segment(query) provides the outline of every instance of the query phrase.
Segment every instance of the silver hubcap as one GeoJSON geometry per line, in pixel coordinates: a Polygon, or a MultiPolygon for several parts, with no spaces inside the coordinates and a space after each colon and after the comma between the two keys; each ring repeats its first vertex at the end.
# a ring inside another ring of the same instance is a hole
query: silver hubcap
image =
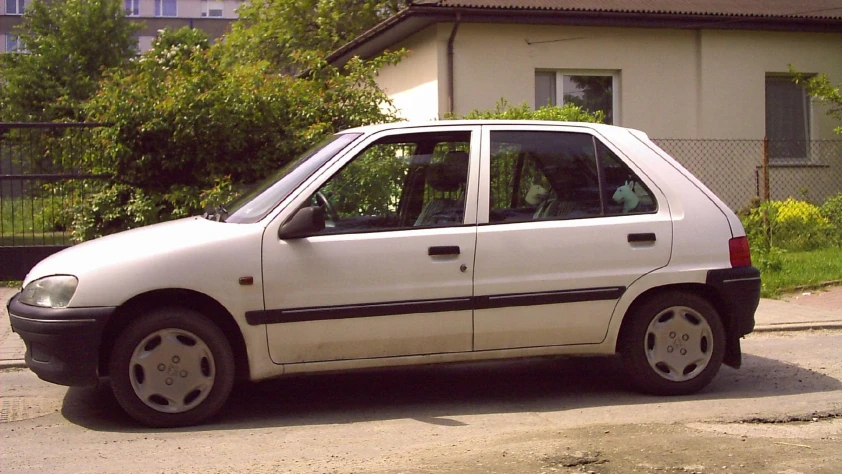
{"type": "Polygon", "coordinates": [[[134,392],[147,406],[164,413],[179,413],[187,411],[199,405],[209,395],[215,379],[215,369],[213,357],[210,349],[202,340],[192,333],[179,329],[169,328],[156,331],[145,338],[138,344],[132,355],[129,367],[129,375],[134,392]]]}
{"type": "Polygon", "coordinates": [[[644,343],[648,363],[657,374],[670,381],[680,382],[692,379],[703,371],[710,361],[713,349],[713,340],[712,331],[706,320],[701,314],[689,307],[675,306],[666,309],[653,318],[647,329],[644,343]]]}

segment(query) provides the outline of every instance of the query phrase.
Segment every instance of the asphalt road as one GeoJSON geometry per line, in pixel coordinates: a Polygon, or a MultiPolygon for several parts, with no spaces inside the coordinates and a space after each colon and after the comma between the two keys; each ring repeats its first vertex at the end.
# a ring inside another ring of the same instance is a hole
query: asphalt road
{"type": "Polygon", "coordinates": [[[4,406],[0,425],[0,471],[51,473],[114,472],[162,473],[185,472],[636,472],[840,472],[842,457],[842,330],[753,334],[743,342],[745,356],[742,370],[724,368],[708,389],[690,397],[664,398],[640,395],[628,389],[615,359],[575,359],[502,362],[313,375],[238,386],[221,416],[209,425],[179,430],[152,430],[137,426],[120,411],[106,386],[89,389],[59,387],[39,380],[25,368],[0,371],[0,401],[4,406]]]}

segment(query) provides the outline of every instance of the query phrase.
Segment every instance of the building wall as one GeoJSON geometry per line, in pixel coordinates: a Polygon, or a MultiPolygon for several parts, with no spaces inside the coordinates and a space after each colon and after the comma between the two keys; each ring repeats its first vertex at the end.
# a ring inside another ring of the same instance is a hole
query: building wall
{"type": "MultiPolygon", "coordinates": [[[[502,97],[514,104],[526,103],[534,107],[534,74],[537,69],[619,71],[619,109],[615,122],[619,125],[640,129],[655,137],[710,139],[762,139],[765,133],[765,73],[786,73],[790,64],[807,73],[827,72],[835,83],[842,82],[842,34],[739,31],[609,28],[529,25],[462,24],[455,41],[455,109],[457,113],[490,108],[502,97]]],[[[833,121],[816,107],[811,126],[814,139],[832,138],[833,121]]]]}
{"type": "MultiPolygon", "coordinates": [[[[803,73],[827,73],[834,84],[842,83],[842,34],[735,31],[706,31],[702,36],[701,61],[701,96],[705,98],[700,105],[701,125],[700,138],[763,138],[765,134],[765,74],[770,73],[788,73],[790,64],[803,73]]],[[[814,103],[811,124],[811,139],[833,139],[834,121],[826,115],[825,110],[814,103]]]]}
{"type": "Polygon", "coordinates": [[[433,120],[443,116],[447,109],[446,47],[449,29],[444,25],[429,28],[412,36],[399,44],[394,46],[393,50],[405,49],[408,55],[397,65],[386,66],[378,72],[377,84],[390,96],[399,115],[405,119],[422,121],[433,120]]]}

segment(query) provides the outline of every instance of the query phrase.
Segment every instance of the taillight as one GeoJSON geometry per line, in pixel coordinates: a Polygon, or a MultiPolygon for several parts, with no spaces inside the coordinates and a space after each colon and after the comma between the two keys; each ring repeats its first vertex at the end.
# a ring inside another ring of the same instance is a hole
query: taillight
{"type": "Polygon", "coordinates": [[[743,236],[730,239],[729,244],[730,261],[733,268],[752,266],[749,244],[747,237],[743,236]]]}

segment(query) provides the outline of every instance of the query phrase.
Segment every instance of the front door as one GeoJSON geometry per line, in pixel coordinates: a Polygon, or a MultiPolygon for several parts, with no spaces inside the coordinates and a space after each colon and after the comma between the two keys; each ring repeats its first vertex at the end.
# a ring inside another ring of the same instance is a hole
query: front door
{"type": "Polygon", "coordinates": [[[327,228],[313,236],[283,241],[277,237],[278,225],[270,225],[264,237],[263,252],[267,333],[271,359],[279,364],[373,358],[468,351],[472,350],[472,286],[476,231],[476,184],[469,186],[469,177],[478,175],[478,127],[440,129],[435,127],[397,133],[384,132],[370,140],[368,145],[329,176],[307,188],[296,207],[311,205],[324,207],[327,218],[327,228]]]}
{"type": "Polygon", "coordinates": [[[573,127],[524,127],[516,128],[484,127],[484,148],[491,152],[483,157],[490,172],[483,180],[484,191],[481,197],[475,277],[475,350],[599,343],[604,339],[614,307],[625,289],[640,276],[666,265],[670,257],[672,231],[669,211],[665,200],[656,188],[621,160],[600,138],[573,127]]]}

